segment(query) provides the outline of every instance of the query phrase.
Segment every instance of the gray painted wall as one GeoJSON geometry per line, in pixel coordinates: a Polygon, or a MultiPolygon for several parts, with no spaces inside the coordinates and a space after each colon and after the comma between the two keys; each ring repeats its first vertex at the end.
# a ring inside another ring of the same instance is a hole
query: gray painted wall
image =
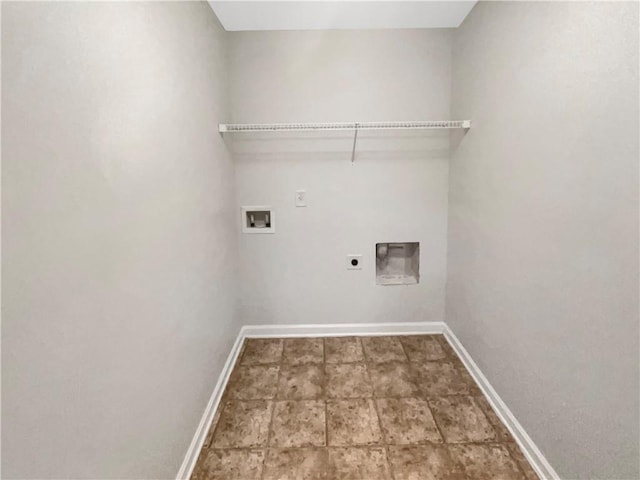
{"type": "MultiPolygon", "coordinates": [[[[410,131],[403,134],[396,132],[359,132],[354,164],[351,159],[354,132],[318,132],[299,134],[235,135],[233,145],[236,164],[238,230],[241,205],[269,205],[276,209],[276,233],[272,235],[240,234],[240,315],[243,323],[282,323],[293,324],[430,321],[443,321],[446,272],[447,183],[449,151],[449,134],[410,131]],[[420,285],[378,286],[375,277],[375,243],[380,242],[420,241],[420,285]],[[347,254],[362,254],[362,270],[347,270],[347,254]],[[307,189],[307,208],[295,208],[294,195],[297,189],[307,189]]],[[[420,120],[449,118],[451,75],[451,29],[420,30],[247,32],[230,34],[230,89],[234,122],[309,122],[420,120]]]]}
{"type": "Polygon", "coordinates": [[[454,151],[450,169],[447,310],[446,320],[507,404],[564,479],[630,479],[639,477],[638,238],[638,3],[480,2],[455,33],[453,59],[452,117],[473,118],[473,127],[454,151]]]}
{"type": "Polygon", "coordinates": [[[216,131],[218,120],[227,118],[224,33],[207,3],[93,3],[2,3],[2,255],[2,468],[3,478],[174,478],[191,440],[239,327],[234,321],[236,245],[232,162],[216,131]]]}

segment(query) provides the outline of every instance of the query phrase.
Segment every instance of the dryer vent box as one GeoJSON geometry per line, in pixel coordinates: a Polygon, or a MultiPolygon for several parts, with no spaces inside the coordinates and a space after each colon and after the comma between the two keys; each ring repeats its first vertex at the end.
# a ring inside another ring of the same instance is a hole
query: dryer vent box
{"type": "Polygon", "coordinates": [[[275,233],[275,215],[271,207],[265,206],[242,206],[242,229],[243,233],[257,234],[270,233],[275,233]]]}
{"type": "Polygon", "coordinates": [[[403,243],[380,243],[376,244],[376,282],[379,285],[410,285],[419,283],[419,276],[420,250],[418,242],[407,242],[403,243]]]}

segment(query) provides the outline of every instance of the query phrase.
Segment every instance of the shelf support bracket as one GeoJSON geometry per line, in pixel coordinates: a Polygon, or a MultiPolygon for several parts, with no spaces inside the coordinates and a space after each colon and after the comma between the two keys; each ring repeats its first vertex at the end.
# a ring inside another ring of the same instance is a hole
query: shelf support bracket
{"type": "Polygon", "coordinates": [[[356,123],[355,125],[355,129],[353,142],[351,160],[352,165],[354,162],[355,156],[355,152],[357,139],[358,133],[359,123],[356,123]]]}

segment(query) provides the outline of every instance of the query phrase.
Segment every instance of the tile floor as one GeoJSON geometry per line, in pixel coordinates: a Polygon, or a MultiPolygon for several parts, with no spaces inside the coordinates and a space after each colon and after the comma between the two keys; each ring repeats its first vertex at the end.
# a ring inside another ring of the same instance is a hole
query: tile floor
{"type": "Polygon", "coordinates": [[[431,480],[486,479],[533,480],[538,478],[442,334],[425,336],[250,339],[245,342],[193,474],[192,480],[431,480]]]}

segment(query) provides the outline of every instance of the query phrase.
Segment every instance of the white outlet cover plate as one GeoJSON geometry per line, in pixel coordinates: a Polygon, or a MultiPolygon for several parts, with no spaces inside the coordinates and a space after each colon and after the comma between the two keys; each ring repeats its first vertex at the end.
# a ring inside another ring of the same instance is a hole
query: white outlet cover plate
{"type": "Polygon", "coordinates": [[[295,206],[298,207],[305,207],[307,206],[306,199],[306,190],[297,190],[295,193],[295,206]]]}
{"type": "Polygon", "coordinates": [[[362,268],[362,255],[360,254],[351,254],[347,255],[347,269],[352,270],[361,270],[362,268]],[[354,259],[358,261],[358,264],[355,266],[351,263],[354,259]]]}

